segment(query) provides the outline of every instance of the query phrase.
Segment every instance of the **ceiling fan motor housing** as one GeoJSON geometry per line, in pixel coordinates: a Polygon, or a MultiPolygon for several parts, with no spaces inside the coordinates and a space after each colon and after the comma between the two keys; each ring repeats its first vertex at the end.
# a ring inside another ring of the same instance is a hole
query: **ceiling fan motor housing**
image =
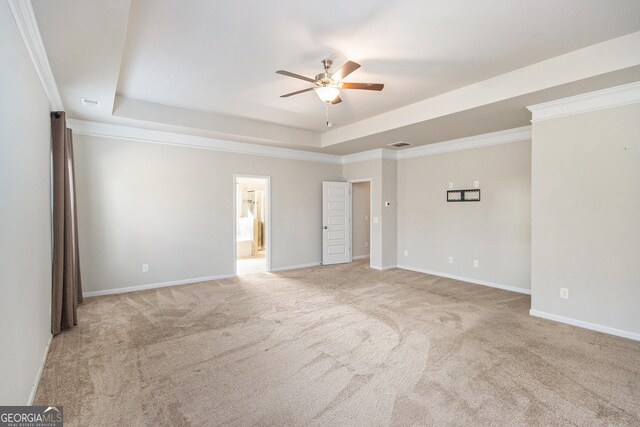
{"type": "Polygon", "coordinates": [[[340,81],[334,80],[332,78],[333,73],[330,73],[329,70],[333,62],[329,59],[325,59],[321,61],[324,71],[324,72],[317,75],[315,77],[316,82],[314,83],[319,87],[323,87],[328,86],[332,87],[341,88],[342,84],[340,81]]]}
{"type": "Polygon", "coordinates": [[[332,79],[332,74],[327,72],[326,72],[316,75],[315,78],[316,82],[315,83],[316,85],[321,87],[324,86],[329,86],[336,87],[340,88],[342,86],[342,82],[337,81],[332,79]]]}

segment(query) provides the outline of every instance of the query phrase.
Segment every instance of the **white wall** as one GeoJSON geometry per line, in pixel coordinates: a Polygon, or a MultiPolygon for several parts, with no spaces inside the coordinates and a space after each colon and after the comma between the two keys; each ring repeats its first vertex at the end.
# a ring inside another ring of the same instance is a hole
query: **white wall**
{"type": "Polygon", "coordinates": [[[0,2],[0,116],[0,314],[0,405],[25,405],[28,401],[41,366],[50,335],[51,251],[50,186],[50,127],[49,104],[12,16],[7,2],[0,2]]]}
{"type": "Polygon", "coordinates": [[[359,182],[352,185],[352,253],[353,257],[360,257],[369,256],[370,228],[370,182],[359,182]]]}
{"type": "Polygon", "coordinates": [[[234,264],[233,242],[235,235],[233,224],[234,173],[271,176],[272,225],[271,264],[273,269],[321,262],[321,182],[340,180],[341,165],[238,154],[202,149],[80,135],[74,138],[77,180],[79,233],[84,289],[89,292],[175,281],[233,274],[234,264]],[[142,273],[142,263],[149,264],[149,273],[142,273]]]}
{"type": "Polygon", "coordinates": [[[533,123],[532,260],[532,310],[628,332],[640,334],[640,103],[626,106],[537,122],[533,123]],[[559,287],[569,288],[569,299],[559,299],[559,287]]]}
{"type": "Polygon", "coordinates": [[[413,269],[442,273],[524,290],[530,289],[530,251],[531,143],[527,141],[402,160],[398,161],[398,264],[413,269]],[[456,189],[472,188],[475,180],[480,181],[481,202],[446,203],[446,192],[451,181],[456,189]],[[473,261],[479,259],[479,268],[474,268],[473,261]],[[454,264],[448,262],[449,256],[453,256],[454,264]],[[403,256],[406,249],[409,255],[403,256]]]}

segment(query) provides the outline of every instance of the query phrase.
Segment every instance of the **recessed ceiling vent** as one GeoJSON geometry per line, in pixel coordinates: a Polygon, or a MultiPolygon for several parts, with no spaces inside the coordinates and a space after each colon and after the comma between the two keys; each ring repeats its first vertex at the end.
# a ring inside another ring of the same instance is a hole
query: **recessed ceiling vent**
{"type": "Polygon", "coordinates": [[[395,148],[400,148],[412,145],[413,144],[406,142],[402,141],[398,141],[393,143],[387,144],[390,146],[397,147],[395,148]]]}

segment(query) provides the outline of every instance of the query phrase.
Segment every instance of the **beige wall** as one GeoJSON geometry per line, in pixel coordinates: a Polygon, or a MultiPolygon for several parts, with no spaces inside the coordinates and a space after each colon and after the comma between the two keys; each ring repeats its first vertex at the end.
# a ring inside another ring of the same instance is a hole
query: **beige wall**
{"type": "Polygon", "coordinates": [[[533,125],[532,259],[532,310],[640,334],[640,104],[626,106],[538,122],[533,125]],[[569,299],[559,299],[559,290],[562,286],[569,289],[569,299]]]}
{"type": "Polygon", "coordinates": [[[12,16],[7,2],[0,2],[0,85],[0,311],[2,318],[0,325],[0,405],[25,405],[32,391],[36,377],[43,362],[43,357],[50,335],[51,253],[50,182],[50,131],[49,104],[12,16]]]}
{"type": "Polygon", "coordinates": [[[530,289],[530,247],[531,143],[528,141],[402,160],[398,161],[398,264],[415,269],[443,273],[525,290],[530,289]],[[455,190],[472,188],[475,180],[479,180],[482,194],[481,202],[446,203],[446,195],[449,182],[453,182],[455,190]],[[473,261],[479,259],[479,268],[474,268],[473,261]],[[448,256],[454,256],[454,264],[448,262],[448,256]],[[403,255],[406,249],[409,256],[403,255]]]}
{"type": "Polygon", "coordinates": [[[353,257],[369,256],[370,228],[370,182],[353,183],[352,190],[352,253],[353,257]]]}
{"type": "Polygon", "coordinates": [[[382,268],[396,267],[397,263],[397,194],[398,184],[397,167],[398,163],[396,160],[384,159],[381,162],[381,168],[382,184],[381,188],[382,210],[382,268]]]}
{"type": "Polygon", "coordinates": [[[85,291],[101,291],[118,288],[233,274],[234,268],[233,240],[235,236],[233,221],[234,173],[271,176],[272,220],[272,241],[271,264],[273,269],[321,262],[321,182],[341,180],[341,166],[329,164],[236,154],[203,149],[76,135],[75,140],[80,247],[85,291]],[[149,264],[149,272],[142,273],[142,264],[149,264]]]}

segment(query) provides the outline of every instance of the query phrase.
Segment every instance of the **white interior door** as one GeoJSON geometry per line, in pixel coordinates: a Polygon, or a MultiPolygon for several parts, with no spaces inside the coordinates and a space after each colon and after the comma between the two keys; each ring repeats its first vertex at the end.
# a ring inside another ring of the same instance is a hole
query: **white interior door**
{"type": "Polygon", "coordinates": [[[352,184],[348,182],[323,182],[323,265],[327,264],[346,263],[351,261],[351,188],[352,184]]]}

